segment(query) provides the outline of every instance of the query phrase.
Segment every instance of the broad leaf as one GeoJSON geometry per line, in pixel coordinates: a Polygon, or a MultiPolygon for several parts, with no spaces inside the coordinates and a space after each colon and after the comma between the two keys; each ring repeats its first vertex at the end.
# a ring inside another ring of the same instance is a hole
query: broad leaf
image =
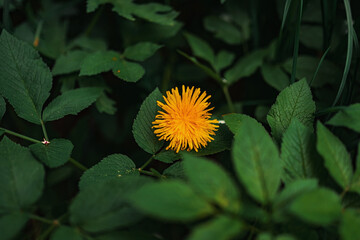
{"type": "Polygon", "coordinates": [[[358,148],[356,162],[356,169],[354,173],[350,189],[350,191],[354,191],[360,194],[360,144],[359,142],[358,148]]]}
{"type": "Polygon", "coordinates": [[[85,239],[83,238],[81,233],[80,230],[66,226],[61,226],[55,230],[50,239],[51,240],[65,240],[63,239],[72,240],[81,240],[85,239]]]}
{"type": "Polygon", "coordinates": [[[128,61],[122,60],[122,59],[118,61],[113,69],[113,74],[119,78],[125,81],[130,82],[135,82],[142,78],[145,73],[144,69],[140,64],[128,61]]]}
{"type": "Polygon", "coordinates": [[[268,203],[273,199],[279,187],[282,168],[278,150],[272,139],[260,123],[253,119],[249,118],[244,118],[235,135],[235,140],[233,144],[232,157],[236,173],[250,195],[258,201],[262,203],[268,203]]]}
{"type": "Polygon", "coordinates": [[[80,76],[88,76],[95,75],[100,73],[109,71],[113,69],[118,61],[121,59],[121,55],[118,53],[114,51],[97,51],[97,52],[90,54],[83,60],[80,71],[80,76]]]}
{"type": "Polygon", "coordinates": [[[43,116],[43,120],[44,122],[57,120],[62,118],[67,115],[77,115],[79,112],[88,107],[94,102],[96,101],[98,97],[102,94],[103,89],[94,87],[87,87],[85,88],[79,88],[74,90],[70,90],[65,92],[61,95],[56,98],[44,109],[43,116]]]}
{"type": "Polygon", "coordinates": [[[305,193],[296,198],[292,203],[290,207],[290,212],[299,218],[306,222],[319,225],[329,225],[340,217],[342,206],[341,208],[340,197],[336,193],[331,190],[324,188],[320,188],[315,190],[305,193]]]}
{"type": "Polygon", "coordinates": [[[156,88],[144,101],[141,106],[133,125],[133,133],[135,140],[140,147],[147,152],[151,154],[158,152],[163,145],[163,141],[159,141],[157,137],[156,137],[152,128],[152,122],[155,121],[155,117],[160,109],[157,105],[157,101],[162,101],[162,95],[160,91],[156,88]]]}
{"type": "Polygon", "coordinates": [[[353,174],[353,170],[350,156],[342,142],[334,135],[324,126],[318,121],[317,128],[317,149],[318,151],[324,159],[325,166],[328,170],[337,183],[345,189],[350,186],[353,174]]]}
{"type": "Polygon", "coordinates": [[[3,98],[0,96],[0,122],[5,113],[6,109],[6,104],[3,98]]]}
{"type": "Polygon", "coordinates": [[[52,74],[55,76],[57,75],[66,74],[74,72],[79,71],[81,67],[81,65],[85,57],[89,54],[87,51],[79,50],[75,50],[70,52],[69,52],[62,55],[57,59],[56,60],[55,64],[52,70],[52,74]]]}
{"type": "Polygon", "coordinates": [[[122,178],[123,176],[130,175],[139,175],[139,174],[133,161],[128,157],[124,155],[120,154],[112,154],[102,160],[91,168],[84,172],[79,182],[79,186],[81,190],[96,183],[109,181],[109,180],[122,178]]]}
{"type": "Polygon", "coordinates": [[[138,61],[143,61],[147,59],[153,55],[158,49],[162,47],[163,46],[154,43],[148,42],[141,42],[126,48],[124,52],[124,57],[131,60],[138,61]]]}
{"type": "Polygon", "coordinates": [[[167,168],[163,171],[163,175],[170,178],[176,178],[185,179],[185,173],[183,161],[177,161],[169,167],[167,168]]]}
{"type": "Polygon", "coordinates": [[[214,68],[216,72],[219,72],[225,68],[226,68],[231,65],[235,57],[235,54],[232,53],[225,50],[221,50],[215,57],[214,64],[214,68]]]}
{"type": "Polygon", "coordinates": [[[27,208],[37,201],[40,196],[41,196],[44,184],[44,169],[42,165],[36,161],[29,150],[13,142],[6,137],[4,137],[0,144],[0,193],[0,213],[4,211],[12,211],[27,208]]]}
{"type": "Polygon", "coordinates": [[[360,133],[360,103],[358,103],[349,106],[343,110],[339,112],[326,123],[328,124],[336,126],[341,126],[349,128],[359,133],[360,133]]]}
{"type": "Polygon", "coordinates": [[[267,84],[268,84],[279,91],[281,91],[285,88],[290,84],[289,78],[283,71],[280,66],[276,65],[263,64],[261,67],[261,72],[264,79],[267,84]]]}
{"type": "Polygon", "coordinates": [[[150,183],[140,188],[131,194],[128,201],[135,207],[141,211],[154,217],[167,220],[182,221],[189,221],[205,217],[212,213],[214,209],[210,204],[200,197],[187,185],[183,182],[176,180],[170,180],[161,182],[150,183]]]}
{"type": "Polygon", "coordinates": [[[272,133],[275,138],[280,139],[282,135],[286,130],[289,126],[292,120],[296,118],[304,125],[308,127],[312,127],[313,123],[314,115],[316,108],[315,103],[312,99],[311,91],[307,83],[304,79],[293,84],[281,91],[276,100],[275,104],[273,104],[267,116],[267,120],[272,130],[272,133]]]}
{"type": "Polygon", "coordinates": [[[0,216],[0,225],[1,239],[4,240],[8,240],[15,239],[15,237],[21,230],[25,225],[28,220],[28,218],[25,213],[19,212],[13,212],[0,216]]]}
{"type": "Polygon", "coordinates": [[[359,238],[360,234],[360,227],[359,229],[360,223],[360,214],[354,210],[348,209],[343,213],[339,229],[339,232],[342,240],[356,240],[359,238]]]}
{"type": "Polygon", "coordinates": [[[227,114],[223,116],[224,119],[226,124],[232,133],[236,134],[242,123],[244,119],[252,120],[252,118],[246,115],[242,114],[239,114],[234,113],[230,114],[227,114]]]}
{"type": "Polygon", "coordinates": [[[4,30],[3,30],[0,37],[0,94],[7,99],[14,108],[18,116],[32,123],[41,124],[41,113],[44,102],[47,100],[52,84],[52,76],[47,66],[41,59],[38,53],[30,45],[15,38],[4,30]]]}
{"type": "Polygon", "coordinates": [[[220,215],[215,218],[197,226],[195,228],[187,239],[190,240],[228,240],[232,239],[243,231],[243,224],[237,219],[229,217],[225,215],[220,215]]]}
{"type": "Polygon", "coordinates": [[[191,48],[194,55],[208,62],[213,66],[214,66],[215,58],[215,54],[213,50],[209,44],[207,42],[200,38],[192,34],[188,33],[186,33],[185,36],[191,48]]]}
{"type": "Polygon", "coordinates": [[[46,165],[51,168],[55,168],[60,166],[64,164],[68,161],[71,156],[72,151],[74,146],[73,145],[70,140],[64,139],[52,139],[50,143],[51,144],[45,145],[41,143],[34,144],[29,146],[30,149],[35,156],[46,165]]]}
{"type": "Polygon", "coordinates": [[[232,179],[225,170],[216,164],[211,161],[207,159],[193,156],[189,154],[183,154],[184,164],[184,169],[187,177],[190,183],[195,190],[205,198],[217,204],[223,208],[228,209],[235,211],[239,210],[239,199],[240,195],[238,191],[237,187],[232,179]]]}

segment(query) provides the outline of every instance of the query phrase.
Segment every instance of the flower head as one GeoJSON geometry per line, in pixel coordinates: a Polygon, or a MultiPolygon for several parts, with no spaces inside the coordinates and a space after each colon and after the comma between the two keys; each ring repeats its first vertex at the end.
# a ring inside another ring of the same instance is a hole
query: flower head
{"type": "Polygon", "coordinates": [[[166,149],[171,149],[177,152],[180,150],[185,150],[189,151],[193,149],[196,151],[200,148],[205,146],[215,138],[211,137],[218,128],[218,119],[210,120],[211,114],[209,112],[214,108],[208,108],[210,104],[207,100],[212,96],[206,96],[206,92],[201,93],[200,88],[196,89],[182,86],[182,95],[180,95],[178,88],[172,89],[166,92],[166,97],[163,96],[165,103],[158,101],[157,104],[164,111],[159,111],[154,122],[152,122],[155,134],[161,140],[170,141],[170,142],[166,149]]]}

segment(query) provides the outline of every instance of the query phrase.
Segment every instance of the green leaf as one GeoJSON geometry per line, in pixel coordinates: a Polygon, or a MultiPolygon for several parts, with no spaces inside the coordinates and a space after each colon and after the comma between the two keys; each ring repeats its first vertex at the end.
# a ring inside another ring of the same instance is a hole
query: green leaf
{"type": "Polygon", "coordinates": [[[314,161],[313,157],[315,141],[313,134],[310,128],[303,125],[299,120],[295,118],[285,132],[283,136],[281,148],[281,159],[283,163],[284,169],[284,182],[290,182],[299,179],[314,177],[314,161]]]}
{"type": "Polygon", "coordinates": [[[215,38],[217,38],[228,44],[234,45],[241,44],[244,40],[244,39],[243,35],[239,29],[232,24],[216,16],[208,16],[204,18],[204,25],[205,29],[209,31],[214,33],[215,38]]]}
{"type": "Polygon", "coordinates": [[[65,240],[63,239],[70,240],[83,240],[83,238],[80,231],[77,229],[66,226],[61,226],[55,230],[50,239],[51,240],[65,240]]]}
{"type": "Polygon", "coordinates": [[[359,213],[354,210],[348,209],[343,213],[339,229],[339,232],[342,240],[357,240],[360,235],[360,227],[359,229],[360,223],[360,217],[359,213]]]}
{"type": "Polygon", "coordinates": [[[52,84],[52,76],[47,66],[41,59],[39,55],[30,45],[15,38],[3,29],[0,38],[0,94],[7,99],[14,108],[18,116],[32,123],[41,124],[41,113],[44,102],[47,100],[52,84]]]}
{"type": "Polygon", "coordinates": [[[320,154],[323,158],[325,167],[327,168],[331,175],[340,186],[344,189],[350,186],[353,174],[353,170],[350,156],[342,142],[334,135],[323,125],[318,121],[317,128],[317,149],[320,154]]]}
{"type": "Polygon", "coordinates": [[[350,189],[350,191],[354,191],[360,194],[360,144],[359,142],[358,148],[356,162],[356,169],[354,173],[350,189]]]}
{"type": "Polygon", "coordinates": [[[227,114],[223,116],[224,119],[226,124],[232,133],[236,134],[242,123],[244,119],[252,120],[252,118],[246,115],[242,114],[233,113],[231,114],[227,114]]]}
{"type": "Polygon", "coordinates": [[[6,104],[4,99],[2,99],[4,98],[0,96],[0,122],[5,113],[6,109],[6,104]]]}
{"type": "Polygon", "coordinates": [[[96,104],[95,102],[97,108],[100,113],[106,113],[110,115],[114,115],[116,113],[117,109],[115,105],[116,105],[116,102],[107,96],[106,93],[103,92],[100,97],[96,100],[96,104]]]}
{"type": "Polygon", "coordinates": [[[52,70],[52,73],[54,76],[64,74],[72,73],[80,70],[83,61],[89,53],[87,51],[79,50],[73,50],[75,51],[68,52],[64,54],[60,55],[60,57],[56,59],[55,65],[54,66],[52,70]]]}
{"type": "Polygon", "coordinates": [[[135,140],[140,147],[147,152],[151,154],[155,154],[160,150],[163,145],[163,141],[159,141],[157,137],[156,137],[152,128],[152,122],[155,121],[155,116],[161,108],[157,106],[157,101],[162,101],[162,95],[158,88],[156,88],[144,101],[141,106],[136,118],[135,119],[133,125],[133,133],[135,140]]]}
{"type": "Polygon", "coordinates": [[[329,225],[340,217],[342,206],[341,208],[340,197],[336,193],[331,190],[324,188],[321,188],[305,193],[295,199],[289,208],[290,212],[299,218],[306,222],[318,225],[329,225]]]}
{"type": "Polygon", "coordinates": [[[99,39],[89,38],[84,36],[80,36],[72,41],[67,47],[67,49],[72,49],[81,48],[82,50],[91,51],[105,51],[107,47],[106,44],[106,43],[103,39],[99,39]]]}
{"type": "Polygon", "coordinates": [[[289,126],[292,120],[296,118],[304,125],[308,127],[312,127],[313,123],[314,115],[316,108],[315,103],[312,99],[311,91],[307,83],[304,79],[293,84],[281,91],[276,100],[275,104],[273,104],[267,116],[267,120],[272,130],[272,133],[275,138],[280,139],[282,135],[286,130],[289,126]]]}
{"type": "Polygon", "coordinates": [[[192,34],[188,33],[186,33],[185,36],[191,48],[194,55],[208,62],[213,66],[216,64],[214,64],[215,60],[215,54],[213,50],[209,44],[207,42],[200,38],[192,34]]]}
{"type": "Polygon", "coordinates": [[[201,198],[187,185],[183,182],[176,180],[169,180],[155,183],[150,183],[132,193],[129,197],[129,202],[135,207],[141,211],[154,217],[167,220],[180,221],[188,221],[202,218],[211,214],[214,210],[211,205],[201,198]]]}
{"type": "Polygon", "coordinates": [[[1,239],[4,240],[9,240],[14,239],[25,225],[28,220],[27,215],[21,212],[12,212],[14,213],[10,213],[0,216],[0,225],[1,239]]]}
{"type": "Polygon", "coordinates": [[[30,149],[35,156],[46,165],[51,168],[55,168],[65,164],[69,159],[71,156],[72,151],[74,146],[73,145],[70,140],[64,139],[52,139],[50,143],[51,144],[45,145],[41,143],[34,144],[29,146],[30,149]]]}
{"type": "Polygon", "coordinates": [[[162,150],[164,151],[160,151],[154,158],[155,159],[161,161],[165,163],[171,163],[175,161],[180,159],[181,157],[182,156],[178,153],[182,152],[177,153],[171,150],[162,150]]]}
{"type": "Polygon", "coordinates": [[[219,72],[225,68],[231,65],[235,57],[235,54],[232,53],[225,50],[221,50],[215,57],[214,64],[214,68],[216,72],[219,72]]]}
{"type": "Polygon", "coordinates": [[[258,201],[262,203],[268,203],[273,199],[279,187],[282,168],[278,150],[272,139],[260,123],[259,123],[254,119],[248,118],[244,118],[235,135],[235,139],[233,145],[232,155],[236,173],[250,195],[258,201]]]}
{"type": "Polygon", "coordinates": [[[326,123],[334,126],[341,126],[346,127],[360,133],[360,103],[359,103],[348,106],[343,110],[341,110],[334,116],[326,123]]]}
{"type": "Polygon", "coordinates": [[[279,91],[281,91],[288,86],[289,86],[290,82],[289,78],[283,71],[279,65],[262,64],[261,68],[261,72],[264,79],[267,84],[268,84],[279,91]]]}
{"type": "Polygon", "coordinates": [[[124,176],[129,175],[139,175],[139,174],[133,161],[128,157],[124,155],[120,154],[112,154],[102,160],[91,168],[84,172],[80,180],[79,185],[80,190],[93,185],[96,183],[105,182],[114,179],[118,179],[124,176]]]}
{"type": "Polygon", "coordinates": [[[208,221],[200,225],[195,228],[187,239],[190,240],[229,240],[233,238],[241,233],[243,229],[243,224],[239,220],[231,218],[225,215],[220,215],[215,218],[208,221]]]}
{"type": "Polygon", "coordinates": [[[173,26],[176,22],[174,19],[178,16],[178,12],[175,11],[169,6],[157,3],[137,4],[130,0],[119,1],[113,0],[87,0],[87,12],[93,12],[100,4],[111,3],[113,6],[113,10],[121,16],[129,20],[135,21],[134,16],[144,19],[148,21],[164,25],[168,25],[173,26]]]}
{"type": "Polygon", "coordinates": [[[120,54],[114,51],[98,51],[96,52],[88,55],[83,61],[81,65],[80,74],[78,75],[83,76],[90,76],[109,71],[113,69],[121,58],[120,54]]]}
{"type": "Polygon", "coordinates": [[[141,42],[126,48],[124,52],[124,57],[131,60],[138,61],[143,61],[147,59],[153,55],[158,49],[162,47],[163,46],[154,43],[148,42],[141,42]]]}
{"type": "Polygon", "coordinates": [[[88,107],[97,100],[97,99],[101,94],[103,90],[101,88],[93,87],[85,87],[67,91],[53,100],[44,110],[43,115],[43,120],[44,122],[57,120],[62,118],[67,115],[71,114],[72,115],[77,115],[79,112],[88,107]]]}
{"type": "Polygon", "coordinates": [[[36,202],[40,196],[41,196],[44,184],[44,169],[42,165],[36,161],[29,150],[13,142],[6,137],[4,137],[0,144],[0,151],[1,155],[0,160],[0,213],[4,211],[12,211],[26,208],[36,202]]]}
{"type": "Polygon", "coordinates": [[[184,169],[189,182],[195,190],[205,198],[217,204],[223,208],[228,209],[235,211],[235,212],[239,210],[239,199],[240,195],[236,185],[233,180],[226,171],[216,164],[207,159],[193,156],[189,154],[183,154],[184,164],[184,169]]]}
{"type": "Polygon", "coordinates": [[[150,181],[152,180],[146,177],[134,176],[129,176],[98,183],[86,188],[82,189],[75,198],[70,206],[70,222],[74,225],[80,227],[86,231],[94,233],[107,231],[115,229],[119,227],[125,227],[133,224],[139,221],[143,216],[126,203],[126,197],[133,191],[139,188],[150,181]]]}
{"type": "Polygon", "coordinates": [[[116,65],[113,69],[113,74],[119,78],[125,81],[130,82],[135,82],[142,78],[145,73],[144,69],[140,64],[127,61],[123,60],[121,60],[116,63],[116,65]]]}
{"type": "Polygon", "coordinates": [[[163,173],[166,177],[175,178],[185,179],[185,173],[183,163],[183,161],[177,161],[169,167],[164,170],[163,173]]]}

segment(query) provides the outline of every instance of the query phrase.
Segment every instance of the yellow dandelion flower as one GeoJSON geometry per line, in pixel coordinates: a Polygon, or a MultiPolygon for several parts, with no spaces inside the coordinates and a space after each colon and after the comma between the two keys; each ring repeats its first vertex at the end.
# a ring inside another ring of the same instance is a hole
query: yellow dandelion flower
{"type": "Polygon", "coordinates": [[[207,96],[205,91],[201,94],[200,88],[196,89],[182,86],[182,96],[181,96],[177,87],[166,92],[166,97],[163,96],[165,104],[157,100],[157,105],[163,109],[163,111],[159,111],[154,122],[152,122],[155,135],[161,140],[170,141],[170,142],[166,149],[172,149],[178,153],[180,149],[189,151],[193,149],[196,151],[200,148],[204,147],[215,138],[211,137],[211,135],[215,135],[215,132],[219,126],[217,125],[218,119],[210,120],[211,115],[210,111],[214,108],[208,108],[210,104],[208,100],[211,96],[207,96]]]}

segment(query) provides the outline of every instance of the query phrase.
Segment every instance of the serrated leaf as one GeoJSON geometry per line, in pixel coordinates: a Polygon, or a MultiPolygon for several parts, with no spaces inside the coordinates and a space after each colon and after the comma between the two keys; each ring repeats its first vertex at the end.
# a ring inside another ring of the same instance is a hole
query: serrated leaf
{"type": "Polygon", "coordinates": [[[307,83],[304,79],[293,84],[281,91],[276,100],[275,104],[273,104],[268,114],[267,119],[272,131],[273,136],[277,139],[280,139],[283,134],[289,126],[292,120],[296,118],[304,125],[308,127],[312,128],[315,110],[316,110],[315,103],[312,99],[311,91],[307,83]]]}
{"type": "Polygon", "coordinates": [[[140,64],[128,61],[123,60],[119,60],[116,64],[113,69],[113,74],[119,78],[125,81],[130,82],[135,82],[142,78],[145,73],[144,69],[140,64]]]}
{"type": "Polygon", "coordinates": [[[64,139],[52,139],[50,143],[47,145],[45,145],[41,143],[34,144],[29,146],[30,149],[35,156],[46,165],[51,168],[55,168],[65,164],[69,159],[71,156],[72,151],[74,146],[73,145],[70,140],[64,139]]]}
{"type": "Polygon", "coordinates": [[[142,218],[142,214],[141,214],[126,203],[125,197],[129,195],[133,191],[148,183],[151,179],[145,177],[135,176],[127,176],[125,177],[95,184],[90,187],[82,189],[75,198],[70,206],[70,222],[75,225],[80,227],[88,232],[96,233],[113,230],[119,227],[125,227],[137,222],[142,218]]]}
{"type": "Polygon", "coordinates": [[[269,135],[261,124],[254,119],[248,118],[244,118],[235,135],[235,139],[233,144],[232,153],[233,163],[238,177],[245,187],[248,192],[253,198],[262,203],[269,203],[274,198],[279,187],[282,167],[278,149],[269,135]]]}
{"type": "Polygon", "coordinates": [[[360,223],[360,217],[359,213],[354,210],[350,209],[348,209],[344,211],[339,228],[339,232],[342,240],[357,240],[360,235],[360,227],[359,229],[360,223]]]}
{"type": "Polygon", "coordinates": [[[234,60],[235,56],[236,55],[232,53],[225,50],[221,50],[215,57],[214,64],[214,68],[216,72],[219,72],[230,65],[231,65],[234,60]]]}
{"type": "Polygon", "coordinates": [[[238,211],[240,206],[239,201],[240,194],[233,180],[226,171],[216,164],[207,159],[193,156],[189,154],[183,154],[184,164],[184,169],[189,182],[195,190],[205,198],[210,201],[212,201],[217,204],[221,207],[233,211],[238,211]]]}
{"type": "Polygon", "coordinates": [[[114,51],[98,51],[96,52],[88,55],[83,61],[81,65],[80,74],[78,75],[83,76],[90,76],[109,71],[113,69],[116,65],[117,62],[121,59],[121,55],[118,53],[114,51]]]}
{"type": "Polygon", "coordinates": [[[4,98],[0,96],[0,122],[5,113],[6,109],[6,104],[4,99],[2,99],[4,98]]]}
{"type": "Polygon", "coordinates": [[[154,132],[152,128],[152,122],[155,120],[155,116],[161,108],[157,106],[157,101],[162,101],[162,95],[158,88],[156,88],[144,101],[141,106],[136,118],[135,119],[133,125],[133,133],[135,140],[140,147],[147,152],[151,154],[158,152],[163,145],[163,141],[159,141],[154,132]]]}
{"type": "Polygon", "coordinates": [[[350,156],[345,147],[343,143],[324,126],[318,121],[317,128],[317,149],[320,154],[323,158],[325,167],[327,168],[331,175],[340,186],[344,189],[350,186],[353,174],[353,170],[350,156]]]}
{"type": "Polygon", "coordinates": [[[336,193],[331,190],[324,188],[320,188],[309,192],[304,193],[295,199],[292,203],[289,210],[293,214],[304,221],[310,223],[318,225],[329,225],[340,217],[342,206],[341,208],[340,197],[336,193]]]}
{"type": "Polygon", "coordinates": [[[81,232],[77,229],[71,227],[65,226],[59,226],[61,227],[57,228],[51,236],[50,240],[65,240],[63,239],[72,240],[82,240],[84,239],[82,236],[81,232]]]}
{"type": "Polygon", "coordinates": [[[30,45],[15,38],[3,29],[0,38],[0,94],[7,99],[14,108],[18,116],[32,123],[41,124],[41,113],[44,102],[47,100],[52,84],[52,76],[47,66],[41,59],[39,55],[30,45]]]}
{"type": "Polygon", "coordinates": [[[261,72],[264,79],[267,84],[268,84],[279,91],[281,91],[285,88],[290,84],[289,78],[283,71],[280,66],[276,65],[264,64],[261,67],[261,72]]]}
{"type": "Polygon", "coordinates": [[[60,57],[56,59],[55,65],[54,66],[52,70],[52,74],[55,76],[57,75],[66,74],[74,72],[79,71],[81,67],[83,61],[89,53],[87,51],[79,50],[73,50],[75,51],[68,52],[64,54],[60,55],[60,57]]]}
{"type": "Polygon", "coordinates": [[[129,201],[134,207],[147,214],[157,218],[175,221],[188,221],[202,218],[212,213],[214,210],[210,204],[200,197],[187,185],[183,182],[176,180],[169,180],[160,182],[150,183],[138,189],[129,196],[129,201]]]}
{"type": "Polygon", "coordinates": [[[215,55],[214,51],[208,43],[202,39],[192,34],[188,33],[186,33],[185,36],[191,48],[194,55],[208,62],[213,66],[214,66],[215,59],[215,55]]]}
{"type": "Polygon", "coordinates": [[[70,90],[65,92],[61,95],[56,98],[44,109],[43,114],[43,120],[44,122],[57,120],[62,118],[67,115],[77,115],[79,112],[88,107],[94,102],[96,101],[98,97],[102,94],[103,89],[94,87],[86,87],[84,88],[79,88],[74,90],[70,90]]]}
{"type": "Polygon", "coordinates": [[[134,45],[127,47],[124,52],[124,57],[131,60],[138,61],[144,61],[153,55],[158,49],[162,47],[163,46],[154,43],[148,42],[141,42],[134,45]]]}
{"type": "Polygon", "coordinates": [[[195,228],[187,239],[188,240],[228,240],[232,239],[243,231],[243,224],[239,220],[231,218],[225,215],[220,215],[198,226],[195,228]]]}
{"type": "Polygon", "coordinates": [[[19,212],[12,212],[14,213],[10,213],[0,216],[0,225],[1,239],[4,240],[9,240],[14,239],[25,225],[28,220],[28,218],[25,213],[19,212]]]}
{"type": "Polygon", "coordinates": [[[348,106],[343,110],[341,110],[334,116],[326,123],[334,126],[340,126],[349,128],[359,133],[360,133],[360,103],[359,103],[348,106]]]}
{"type": "Polygon", "coordinates": [[[281,148],[281,159],[283,163],[284,169],[284,178],[283,180],[287,183],[298,179],[302,179],[314,177],[314,166],[313,157],[315,141],[313,134],[310,128],[303,125],[300,121],[295,118],[285,132],[283,136],[281,148]]]}
{"type": "Polygon", "coordinates": [[[234,83],[238,80],[245,77],[248,77],[255,73],[258,68],[262,65],[264,57],[266,56],[267,52],[267,51],[262,49],[260,50],[256,50],[249,54],[241,58],[237,61],[233,67],[225,72],[225,78],[230,86],[232,84],[234,83]]]}
{"type": "Polygon", "coordinates": [[[7,211],[12,211],[26,208],[36,202],[40,196],[41,196],[44,184],[44,169],[42,165],[36,161],[29,150],[13,142],[6,137],[4,137],[0,143],[0,193],[0,212],[7,211]]]}
{"type": "Polygon", "coordinates": [[[139,175],[139,171],[137,171],[136,166],[132,160],[128,157],[124,155],[120,154],[113,154],[103,159],[98,163],[91,168],[84,172],[80,180],[79,185],[80,190],[93,185],[97,183],[105,182],[114,179],[118,179],[123,177],[127,175],[139,175]]]}

